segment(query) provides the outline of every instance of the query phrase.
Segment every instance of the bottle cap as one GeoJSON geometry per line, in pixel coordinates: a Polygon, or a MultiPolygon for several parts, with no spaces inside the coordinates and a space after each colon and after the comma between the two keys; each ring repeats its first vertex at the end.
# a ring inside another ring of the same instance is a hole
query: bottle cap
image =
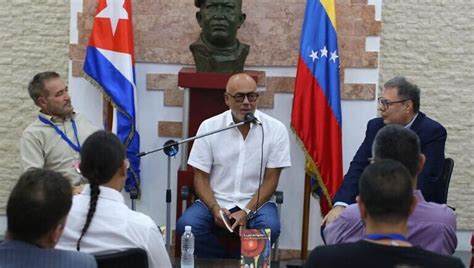
{"type": "Polygon", "coordinates": [[[187,232],[191,231],[192,227],[188,225],[186,226],[185,227],[185,231],[189,231],[187,232]]]}

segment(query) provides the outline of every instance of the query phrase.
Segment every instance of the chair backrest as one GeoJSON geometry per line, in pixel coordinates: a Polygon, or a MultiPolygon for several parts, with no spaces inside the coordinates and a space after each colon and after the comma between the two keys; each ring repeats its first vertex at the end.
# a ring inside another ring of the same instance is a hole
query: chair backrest
{"type": "Polygon", "coordinates": [[[441,178],[442,182],[443,199],[441,203],[447,203],[447,199],[450,181],[454,165],[454,160],[450,158],[445,158],[444,165],[443,173],[441,178]]]}
{"type": "Polygon", "coordinates": [[[99,268],[126,268],[130,267],[139,268],[148,268],[148,260],[146,251],[142,249],[138,248],[129,249],[124,251],[108,254],[99,255],[95,255],[96,260],[99,268]]]}
{"type": "Polygon", "coordinates": [[[472,254],[470,266],[468,267],[473,268],[474,268],[474,231],[471,238],[471,250],[472,254]]]}

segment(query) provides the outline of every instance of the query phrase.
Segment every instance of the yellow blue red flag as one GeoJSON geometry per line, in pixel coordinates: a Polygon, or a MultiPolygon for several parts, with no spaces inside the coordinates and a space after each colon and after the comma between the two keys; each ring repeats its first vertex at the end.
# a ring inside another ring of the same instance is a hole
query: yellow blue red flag
{"type": "Polygon", "coordinates": [[[291,119],[292,128],[299,139],[306,155],[306,172],[316,178],[322,191],[321,206],[321,212],[325,215],[332,205],[331,201],[342,182],[342,124],[339,71],[339,53],[337,40],[335,6],[334,0],[307,0],[305,14],[302,28],[298,63],[291,119]]]}

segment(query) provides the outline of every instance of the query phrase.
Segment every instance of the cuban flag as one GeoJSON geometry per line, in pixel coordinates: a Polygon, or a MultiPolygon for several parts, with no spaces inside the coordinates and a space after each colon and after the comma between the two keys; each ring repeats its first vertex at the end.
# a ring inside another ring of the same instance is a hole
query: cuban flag
{"type": "Polygon", "coordinates": [[[114,130],[119,138],[127,148],[127,156],[130,162],[130,166],[125,187],[126,191],[136,190],[139,194],[140,190],[139,173],[140,175],[140,163],[139,159],[136,155],[139,151],[139,135],[136,128],[135,102],[136,98],[135,94],[136,88],[135,83],[134,54],[131,0],[99,0],[91,34],[86,52],[84,67],[84,72],[91,78],[100,85],[107,99],[109,99],[115,109],[114,130]]]}
{"type": "Polygon", "coordinates": [[[340,97],[339,62],[339,53],[337,41],[336,27],[335,4],[334,0],[307,0],[305,14],[302,29],[291,119],[291,125],[303,148],[306,158],[306,173],[316,179],[321,191],[321,211],[324,216],[332,206],[332,199],[342,182],[342,122],[340,97]]]}

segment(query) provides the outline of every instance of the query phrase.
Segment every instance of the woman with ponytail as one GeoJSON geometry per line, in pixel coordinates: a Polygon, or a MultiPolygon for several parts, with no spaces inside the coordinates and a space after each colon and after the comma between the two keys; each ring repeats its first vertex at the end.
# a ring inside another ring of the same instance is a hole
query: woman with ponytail
{"type": "Polygon", "coordinates": [[[81,148],[80,155],[81,159],[80,168],[83,176],[89,180],[89,185],[85,186],[81,193],[74,197],[72,206],[63,235],[56,248],[74,250],[95,254],[102,254],[115,252],[133,248],[141,248],[147,251],[149,267],[171,267],[170,260],[165,248],[162,236],[156,225],[150,217],[141,213],[130,210],[125,204],[121,192],[124,186],[129,165],[126,155],[126,150],[119,140],[114,134],[104,131],[97,131],[86,139],[81,148]]]}

